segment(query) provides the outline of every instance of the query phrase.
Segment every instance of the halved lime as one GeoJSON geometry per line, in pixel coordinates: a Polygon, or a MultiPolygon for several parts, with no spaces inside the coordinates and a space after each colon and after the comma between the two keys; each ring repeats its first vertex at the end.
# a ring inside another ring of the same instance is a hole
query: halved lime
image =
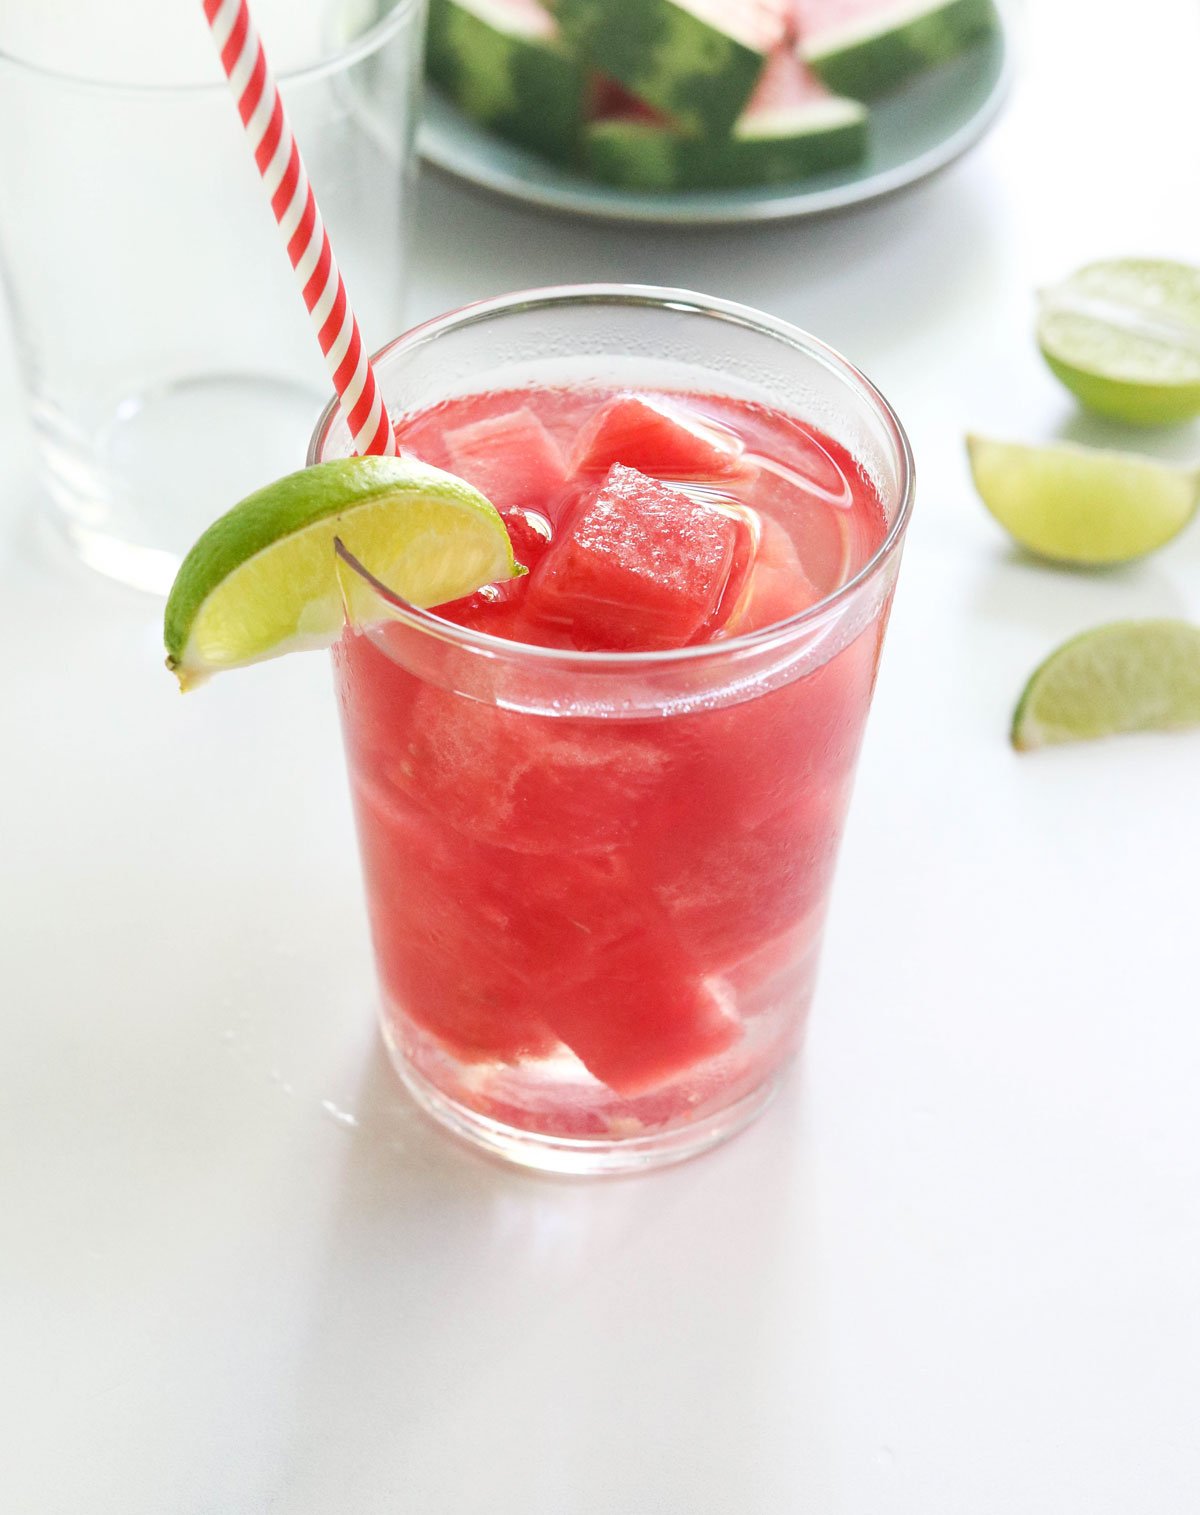
{"type": "Polygon", "coordinates": [[[520,573],[503,520],[485,497],[463,480],[410,458],[358,457],[319,464],[280,479],[243,500],[206,530],[184,559],[169,596],[163,623],[168,665],[185,690],[216,671],[252,663],[299,648],[331,645],[343,626],[343,608],[335,567],[334,541],[337,537],[390,589],[419,607],[440,604],[520,573]]]}
{"type": "Polygon", "coordinates": [[[1145,555],[1170,541],[1191,519],[1200,500],[1200,469],[1175,466],[1135,454],[1063,444],[1036,446],[967,437],[968,452],[975,485],[987,508],[1018,542],[1039,555],[1058,562],[1090,566],[1122,563],[1145,555]]]}
{"type": "Polygon", "coordinates": [[[1103,415],[1140,425],[1170,424],[1200,414],[1200,268],[1165,260],[1125,259],[1093,263],[1041,295],[1037,333],[1040,349],[1053,372],[1087,407],[1103,415]]]}
{"type": "Polygon", "coordinates": [[[1200,725],[1200,627],[1176,620],[1159,619],[1116,622],[1096,628],[1065,642],[1038,667],[1027,684],[1014,714],[1010,739],[1019,751],[1125,732],[1174,730],[1200,725]]]}

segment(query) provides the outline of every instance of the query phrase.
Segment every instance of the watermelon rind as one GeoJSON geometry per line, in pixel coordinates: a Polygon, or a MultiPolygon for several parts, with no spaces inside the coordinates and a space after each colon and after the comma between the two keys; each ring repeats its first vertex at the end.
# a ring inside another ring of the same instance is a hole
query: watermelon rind
{"type": "Polygon", "coordinates": [[[555,11],[565,39],[595,68],[620,82],[636,96],[670,117],[683,133],[713,137],[728,135],[750,98],[770,47],[760,48],[706,20],[689,8],[687,0],[555,0],[555,11]]]}
{"type": "Polygon", "coordinates": [[[908,81],[916,73],[956,56],[998,23],[993,0],[899,0],[893,5],[883,5],[877,13],[829,31],[801,33],[800,53],[806,63],[831,90],[863,100],[873,100],[908,81]]]}
{"type": "Polygon", "coordinates": [[[750,187],[788,183],[859,162],[867,148],[868,112],[859,102],[835,96],[768,113],[760,112],[739,122],[732,135],[721,141],[698,141],[653,122],[621,119],[593,122],[584,132],[586,165],[597,178],[626,189],[664,192],[713,188],[750,187]]]}
{"type": "Polygon", "coordinates": [[[536,9],[530,6],[511,7],[502,0],[430,0],[425,61],[428,78],[474,121],[509,140],[559,162],[574,163],[579,154],[588,91],[585,70],[559,36],[557,25],[546,11],[544,25],[536,24],[536,9]],[[534,12],[535,24],[529,24],[528,13],[534,12]]]}

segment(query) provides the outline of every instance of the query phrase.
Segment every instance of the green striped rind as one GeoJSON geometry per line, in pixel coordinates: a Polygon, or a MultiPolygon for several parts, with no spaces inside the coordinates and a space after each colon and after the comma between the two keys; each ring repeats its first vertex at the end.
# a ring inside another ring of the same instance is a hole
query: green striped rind
{"type": "Polygon", "coordinates": [[[1130,732],[1180,730],[1200,725],[1200,628],[1179,620],[1121,621],[1090,630],[1061,645],[1034,671],[1014,711],[1010,737],[1018,751],[1130,732]]]}
{"type": "Polygon", "coordinates": [[[817,173],[859,162],[867,144],[867,110],[856,102],[837,98],[741,124],[733,136],[719,141],[698,141],[654,124],[620,119],[593,123],[585,131],[586,164],[596,177],[624,188],[657,192],[791,183],[817,173]]]}
{"type": "Polygon", "coordinates": [[[479,124],[512,141],[558,161],[571,162],[577,159],[587,97],[585,69],[560,38],[524,36],[519,28],[506,29],[503,4],[476,0],[430,0],[426,50],[426,72],[432,82],[479,124]]]}
{"type": "Polygon", "coordinates": [[[555,10],[565,38],[596,69],[616,79],[637,96],[671,117],[685,133],[717,137],[728,134],[750,98],[766,55],[710,25],[673,0],[556,0],[555,10]]]}
{"type": "Polygon", "coordinates": [[[672,191],[696,185],[688,183],[688,168],[685,140],[672,131],[652,123],[623,120],[594,122],[585,129],[584,144],[586,167],[595,178],[620,187],[648,191],[672,191]]]}
{"type": "Polygon", "coordinates": [[[891,9],[884,9],[868,23],[838,32],[801,39],[801,56],[831,90],[869,101],[890,91],[929,66],[949,60],[997,24],[993,0],[902,0],[891,9]]]}

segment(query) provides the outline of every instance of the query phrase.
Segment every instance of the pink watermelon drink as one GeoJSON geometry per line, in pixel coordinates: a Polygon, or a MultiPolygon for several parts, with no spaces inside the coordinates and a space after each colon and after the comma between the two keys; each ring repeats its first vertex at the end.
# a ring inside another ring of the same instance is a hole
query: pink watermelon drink
{"type": "MultiPolygon", "coordinates": [[[[477,1141],[532,1165],[582,1171],[622,1169],[688,1155],[733,1130],[761,1106],[803,1031],[840,829],[873,685],[908,504],[908,451],[883,401],[846,365],[800,334],[735,307],[691,302],[686,312],[642,291],[585,290],[494,302],[420,329],[385,353],[379,369],[402,448],[477,485],[502,512],[527,575],[428,613],[376,589],[377,607],[335,649],[335,665],[382,996],[385,1037],[402,1076],[427,1108],[477,1141]]],[[[333,455],[340,443],[328,419],[314,442],[314,458],[333,455]]]]}

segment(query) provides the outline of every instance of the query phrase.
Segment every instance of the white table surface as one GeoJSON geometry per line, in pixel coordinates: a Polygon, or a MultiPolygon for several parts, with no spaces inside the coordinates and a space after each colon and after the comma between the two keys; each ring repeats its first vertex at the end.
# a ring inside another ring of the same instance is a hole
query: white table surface
{"type": "MultiPolygon", "coordinates": [[[[413,316],[511,287],[588,278],[669,282],[751,302],[813,329],[868,369],[909,424],[921,494],[842,861],[807,1060],[764,1120],[724,1150],[654,1178],[583,1185],[511,1173],[456,1145],[415,1114],[394,1084],[374,1039],[370,964],[326,660],[296,657],[179,699],[159,665],[159,606],[51,560],[34,541],[32,460],[7,338],[0,350],[0,1508],[15,1515],[660,1515],[1191,1515],[1200,1505],[1200,965],[1200,735],[1122,740],[1018,759],[1004,737],[1025,674],[1062,637],[1110,617],[1200,612],[1200,530],[1144,565],[1095,577],[1052,571],[1017,558],[970,492],[961,433],[1101,439],[1041,366],[1030,337],[1033,288],[1108,253],[1200,256],[1200,142],[1194,106],[1200,23],[1193,0],[1145,0],[1123,24],[1083,30],[1080,0],[1032,0],[1022,79],[1011,108],[988,143],[935,182],[887,203],[819,223],[711,233],[624,231],[538,215],[427,177],[420,206],[413,316]]],[[[1200,455],[1200,428],[1141,439],[1167,455],[1200,455]]]]}

